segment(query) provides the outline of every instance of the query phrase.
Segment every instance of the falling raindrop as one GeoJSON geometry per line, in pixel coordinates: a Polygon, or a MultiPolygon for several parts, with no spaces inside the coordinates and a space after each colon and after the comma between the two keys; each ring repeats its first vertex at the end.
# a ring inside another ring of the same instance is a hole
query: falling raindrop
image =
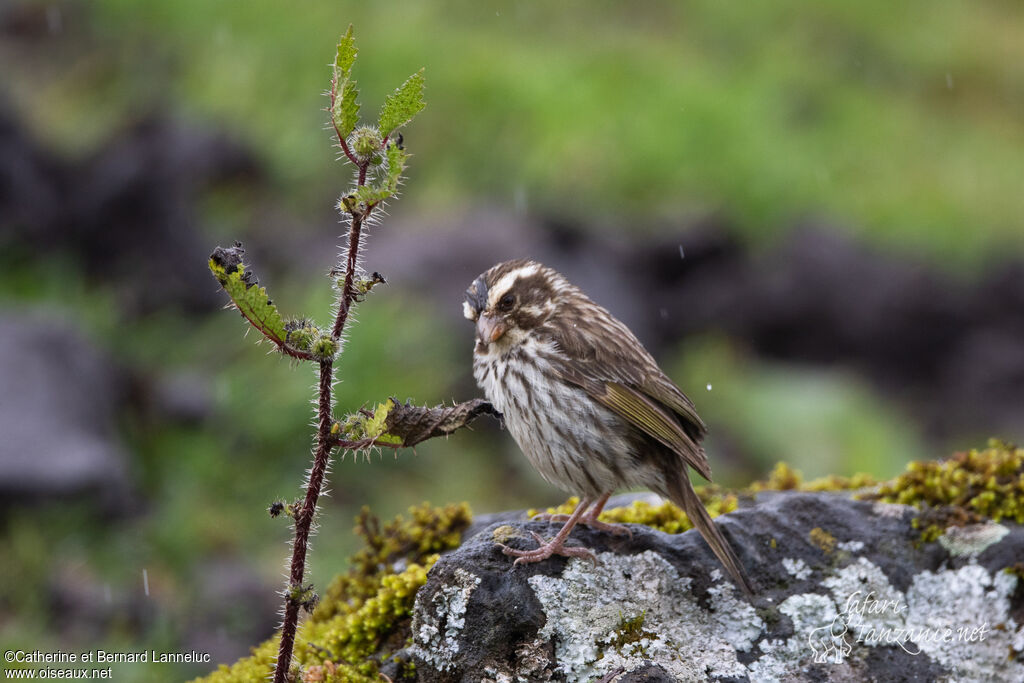
{"type": "Polygon", "coordinates": [[[953,82],[953,78],[951,74],[947,72],[946,75],[946,83],[947,89],[952,90],[953,88],[954,83],[953,82]]]}
{"type": "Polygon", "coordinates": [[[144,590],[146,596],[148,597],[150,594],[149,590],[148,573],[146,569],[143,569],[142,574],[143,574],[144,590]]]}
{"type": "Polygon", "coordinates": [[[659,312],[661,317],[664,321],[668,319],[668,312],[666,308],[660,308],[659,312]]]}
{"type": "Polygon", "coordinates": [[[515,188],[513,201],[515,212],[520,215],[526,214],[528,207],[528,200],[526,188],[520,185],[515,188]]]}
{"type": "Polygon", "coordinates": [[[707,391],[709,391],[709,393],[712,389],[712,384],[710,383],[709,382],[706,386],[707,391]]]}
{"type": "Polygon", "coordinates": [[[684,247],[680,243],[679,247],[679,251],[681,259],[685,259],[684,247]]]}

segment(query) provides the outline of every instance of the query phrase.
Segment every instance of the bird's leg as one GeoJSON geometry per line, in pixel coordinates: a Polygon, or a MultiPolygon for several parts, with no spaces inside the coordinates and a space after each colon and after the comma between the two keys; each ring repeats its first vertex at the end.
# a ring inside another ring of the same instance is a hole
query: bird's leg
{"type": "MultiPolygon", "coordinates": [[[[627,526],[619,524],[612,524],[601,522],[598,518],[611,495],[609,491],[596,501],[587,513],[581,516],[578,522],[594,529],[617,535],[625,535],[632,538],[632,532],[627,526]]],[[[542,513],[530,518],[534,521],[567,522],[571,515],[546,513],[542,513]]]]}
{"type": "MultiPolygon", "coordinates": [[[[550,513],[547,512],[543,513],[539,513],[531,517],[530,520],[533,521],[559,522],[564,523],[568,521],[571,516],[570,514],[556,513],[550,513]]],[[[584,501],[581,498],[581,503],[584,501]]]]}
{"type": "Polygon", "coordinates": [[[632,532],[627,526],[619,524],[611,524],[602,522],[598,520],[598,516],[600,515],[612,492],[608,492],[603,495],[596,501],[588,512],[579,519],[579,523],[584,524],[594,529],[617,535],[626,535],[632,538],[632,532]]]}
{"type": "Polygon", "coordinates": [[[558,533],[549,541],[545,541],[538,533],[530,532],[541,546],[531,551],[517,550],[500,543],[496,544],[503,549],[503,553],[507,555],[516,557],[514,565],[532,563],[542,561],[556,554],[568,557],[585,557],[597,564],[597,559],[593,551],[583,547],[566,547],[564,543],[590,503],[589,499],[583,499],[578,505],[558,533]]]}

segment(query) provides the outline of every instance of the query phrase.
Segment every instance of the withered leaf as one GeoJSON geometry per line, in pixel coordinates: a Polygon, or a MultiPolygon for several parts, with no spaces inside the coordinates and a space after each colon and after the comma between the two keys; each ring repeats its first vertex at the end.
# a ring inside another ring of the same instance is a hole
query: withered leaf
{"type": "Polygon", "coordinates": [[[479,398],[451,406],[440,405],[431,408],[399,403],[395,398],[391,398],[392,406],[386,418],[386,433],[402,438],[402,446],[411,447],[430,438],[447,435],[466,426],[478,417],[486,414],[500,419],[501,415],[488,401],[479,398]]]}

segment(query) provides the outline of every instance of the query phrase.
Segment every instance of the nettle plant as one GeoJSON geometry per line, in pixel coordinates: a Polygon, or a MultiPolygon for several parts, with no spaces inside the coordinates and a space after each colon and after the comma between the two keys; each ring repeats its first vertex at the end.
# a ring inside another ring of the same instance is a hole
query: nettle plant
{"type": "Polygon", "coordinates": [[[378,272],[367,274],[360,266],[362,237],[368,221],[376,217],[383,203],[395,197],[408,159],[399,130],[424,108],[424,77],[422,68],[386,98],[375,125],[360,125],[358,95],[352,71],[357,52],[351,25],[338,44],[330,91],[330,117],[344,159],[355,168],[355,184],[338,202],[338,210],[348,218],[349,226],[344,259],[331,269],[328,276],[337,293],[332,325],[323,328],[305,316],[286,320],[247,266],[241,244],[214,250],[208,264],[240,315],[284,356],[315,364],[318,373],[317,424],[313,450],[313,465],[308,471],[304,497],[293,502],[277,501],[270,505],[271,517],[285,515],[293,520],[294,534],[288,584],[283,592],[284,612],[274,681],[282,683],[288,678],[300,610],[312,611],[319,600],[312,584],[304,581],[309,538],[314,531],[317,505],[333,455],[389,448],[412,447],[426,439],[453,432],[481,414],[494,412],[488,403],[480,399],[453,406],[417,407],[392,398],[348,416],[336,417],[333,410],[334,362],[342,351],[346,326],[353,306],[363,300],[375,286],[386,282],[378,272]]]}

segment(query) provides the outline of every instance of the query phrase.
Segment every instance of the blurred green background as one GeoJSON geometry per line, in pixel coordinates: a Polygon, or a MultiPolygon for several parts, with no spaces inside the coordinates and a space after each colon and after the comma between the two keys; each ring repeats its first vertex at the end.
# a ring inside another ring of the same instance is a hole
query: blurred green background
{"type": "MultiPolygon", "coordinates": [[[[328,319],[330,252],[313,248],[341,231],[331,207],[351,180],[324,125],[330,61],[339,34],[353,22],[360,54],[355,68],[365,115],[372,118],[386,94],[420,66],[426,67],[428,107],[404,133],[413,156],[404,194],[374,235],[402,228],[406,245],[434,239],[429,229],[474,209],[542,223],[549,216],[581,226],[583,237],[643,243],[681,233],[711,216],[754,256],[769,254],[806,219],[822,220],[856,244],[971,287],[997,264],[1024,256],[1024,153],[1024,6],[1017,2],[661,2],[269,2],[97,0],[85,3],[10,2],[0,6],[0,94],[28,138],[71,167],[106,150],[142,117],[153,116],[223,133],[255,159],[260,180],[198,188],[189,226],[206,249],[241,238],[274,299],[286,312],[328,319]],[[258,255],[280,253],[264,271],[258,255]]],[[[199,419],[173,420],[126,403],[115,430],[129,457],[130,510],[99,510],[89,497],[38,496],[5,506],[0,561],[0,648],[212,649],[229,659],[271,632],[289,528],[263,512],[272,499],[296,496],[309,463],[314,372],[266,353],[236,314],[174,305],[126,308],[124,289],[161,287],[138,272],[125,281],[98,277],[72,251],[39,251],[31,240],[10,239],[0,255],[0,294],[5,311],[44,307],[77,325],[89,340],[146,387],[184,377],[198,386],[205,407],[199,419]],[[262,602],[223,598],[217,580],[231,586],[242,572],[262,602]],[[98,603],[55,600],[69,585],[108,596],[98,603]]],[[[996,428],[982,419],[938,438],[910,417],[910,409],[852,365],[773,361],[725,331],[710,329],[662,346],[658,359],[695,401],[713,429],[707,446],[721,484],[743,485],[784,459],[809,476],[862,472],[891,477],[908,461],[974,445],[996,428]]],[[[351,520],[362,504],[387,518],[418,502],[468,500],[477,513],[551,504],[565,497],[535,476],[506,434],[484,425],[408,452],[336,462],[312,555],[311,579],[322,588],[354,548],[351,520]]],[[[339,369],[338,404],[346,411],[391,395],[427,403],[471,399],[470,330],[453,323],[460,300],[442,300],[401,272],[386,272],[392,282],[359,307],[339,369]]],[[[206,667],[123,666],[117,680],[177,680],[206,667]]],[[[375,236],[363,261],[375,270],[375,236]]]]}

